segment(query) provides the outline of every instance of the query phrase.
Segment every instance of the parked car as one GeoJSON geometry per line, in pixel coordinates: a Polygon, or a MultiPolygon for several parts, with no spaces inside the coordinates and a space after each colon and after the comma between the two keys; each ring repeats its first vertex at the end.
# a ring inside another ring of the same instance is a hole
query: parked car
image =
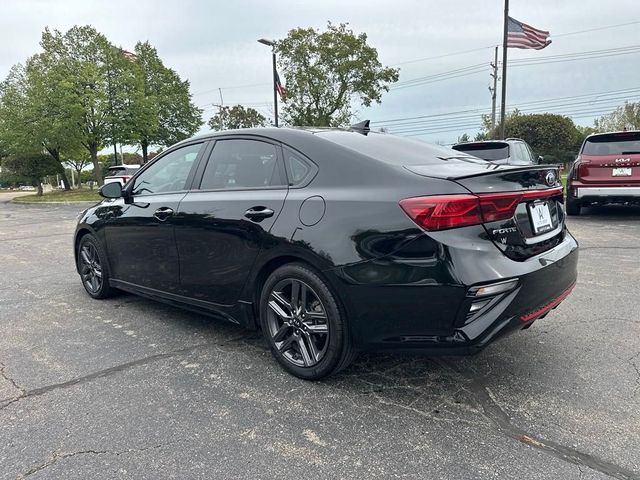
{"type": "Polygon", "coordinates": [[[506,165],[534,165],[542,162],[543,158],[541,155],[535,159],[532,151],[529,145],[523,140],[514,138],[509,138],[505,140],[494,140],[458,143],[452,147],[455,150],[467,153],[474,156],[497,164],[506,165]]]}
{"type": "Polygon", "coordinates": [[[105,298],[120,289],[199,312],[218,316],[253,329],[260,327],[276,359],[288,372],[306,379],[318,379],[341,370],[362,350],[397,350],[438,354],[470,354],[509,332],[524,329],[556,307],[572,290],[577,274],[578,245],[565,226],[562,188],[556,167],[491,165],[473,156],[407,138],[370,132],[365,127],[357,130],[264,128],[212,133],[180,142],[145,165],[123,188],[120,183],[106,184],[101,190],[104,201],[82,213],[75,234],[75,259],[83,286],[92,298],[105,298]]]}
{"type": "Polygon", "coordinates": [[[35,191],[36,189],[35,187],[28,185],[23,185],[18,188],[18,190],[25,191],[35,191]]]}
{"type": "Polygon", "coordinates": [[[140,167],[139,165],[117,165],[108,168],[107,174],[104,179],[104,184],[116,182],[123,185],[137,172],[140,167]]]}
{"type": "Polygon", "coordinates": [[[568,174],[567,185],[566,212],[570,215],[579,215],[582,207],[595,203],[600,204],[623,203],[640,204],[640,131],[622,131],[618,132],[589,135],[584,141],[579,153],[568,174]]]}

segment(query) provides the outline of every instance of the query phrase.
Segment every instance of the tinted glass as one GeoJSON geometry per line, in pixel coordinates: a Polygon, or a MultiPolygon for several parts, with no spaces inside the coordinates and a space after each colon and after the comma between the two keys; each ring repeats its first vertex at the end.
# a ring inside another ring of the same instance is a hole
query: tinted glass
{"type": "Polygon", "coordinates": [[[588,155],[598,156],[601,155],[618,155],[640,153],[640,132],[621,132],[621,133],[601,135],[591,137],[585,142],[582,153],[588,155]]]}
{"type": "Polygon", "coordinates": [[[142,194],[161,193],[179,191],[186,189],[186,182],[202,144],[194,144],[171,151],[157,160],[144,171],[140,176],[136,178],[133,189],[133,194],[142,194]]]}
{"type": "Polygon", "coordinates": [[[296,185],[304,181],[308,175],[312,172],[312,167],[297,154],[286,148],[284,149],[285,161],[291,177],[290,180],[291,185],[296,185]]]}
{"type": "Polygon", "coordinates": [[[354,132],[329,130],[315,133],[315,135],[370,157],[387,163],[399,165],[418,165],[441,164],[440,158],[448,158],[455,157],[456,153],[449,148],[431,144],[418,140],[371,132],[367,136],[354,132]]]}
{"type": "Polygon", "coordinates": [[[259,141],[234,139],[217,141],[203,175],[200,189],[255,188],[275,186],[281,186],[285,184],[279,164],[275,145],[259,141]]]}
{"type": "Polygon", "coordinates": [[[531,163],[531,160],[529,156],[529,153],[526,147],[523,143],[516,143],[512,145],[512,157],[520,163],[531,163]]]}
{"type": "Polygon", "coordinates": [[[509,148],[508,144],[495,142],[496,143],[468,144],[457,145],[453,147],[455,150],[464,152],[482,159],[489,161],[501,160],[506,159],[509,155],[509,148]]]}

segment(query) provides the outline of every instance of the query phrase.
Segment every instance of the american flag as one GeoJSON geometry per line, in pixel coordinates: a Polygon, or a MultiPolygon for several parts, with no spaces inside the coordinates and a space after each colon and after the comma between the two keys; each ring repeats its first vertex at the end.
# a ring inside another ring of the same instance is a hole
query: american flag
{"type": "Polygon", "coordinates": [[[534,49],[539,50],[548,46],[552,42],[549,38],[549,32],[537,29],[514,19],[515,18],[508,17],[507,47],[525,49],[534,49]]]}
{"type": "Polygon", "coordinates": [[[275,73],[275,88],[280,97],[282,101],[286,101],[286,91],[284,87],[281,83],[280,78],[276,70],[275,73]]]}

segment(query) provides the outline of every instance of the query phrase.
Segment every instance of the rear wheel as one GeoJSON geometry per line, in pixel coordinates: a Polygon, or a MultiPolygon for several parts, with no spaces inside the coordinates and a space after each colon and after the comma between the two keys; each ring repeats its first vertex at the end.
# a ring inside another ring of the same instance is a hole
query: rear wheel
{"type": "Polygon", "coordinates": [[[334,296],[323,279],[309,267],[301,264],[288,264],[277,269],[267,279],[262,290],[260,305],[260,320],[263,333],[276,359],[287,371],[300,378],[310,380],[317,380],[337,372],[351,363],[357,354],[351,346],[348,329],[344,316],[334,296]]]}
{"type": "Polygon", "coordinates": [[[576,216],[580,215],[581,207],[580,203],[576,200],[568,196],[566,200],[566,211],[568,215],[572,216],[576,216]]]}
{"type": "Polygon", "coordinates": [[[107,258],[98,240],[92,234],[86,234],[80,241],[77,253],[78,268],[83,286],[89,295],[96,299],[106,298],[113,295],[115,291],[109,284],[109,272],[107,258]]]}

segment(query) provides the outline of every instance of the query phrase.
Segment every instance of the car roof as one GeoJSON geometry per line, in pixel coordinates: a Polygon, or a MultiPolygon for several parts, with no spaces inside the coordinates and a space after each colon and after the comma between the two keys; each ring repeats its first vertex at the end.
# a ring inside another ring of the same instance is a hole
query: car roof
{"type": "Polygon", "coordinates": [[[591,137],[596,137],[610,135],[622,135],[629,134],[631,135],[636,134],[640,134],[640,130],[621,130],[617,131],[613,131],[603,132],[593,133],[587,136],[586,139],[593,138],[591,137]]]}

